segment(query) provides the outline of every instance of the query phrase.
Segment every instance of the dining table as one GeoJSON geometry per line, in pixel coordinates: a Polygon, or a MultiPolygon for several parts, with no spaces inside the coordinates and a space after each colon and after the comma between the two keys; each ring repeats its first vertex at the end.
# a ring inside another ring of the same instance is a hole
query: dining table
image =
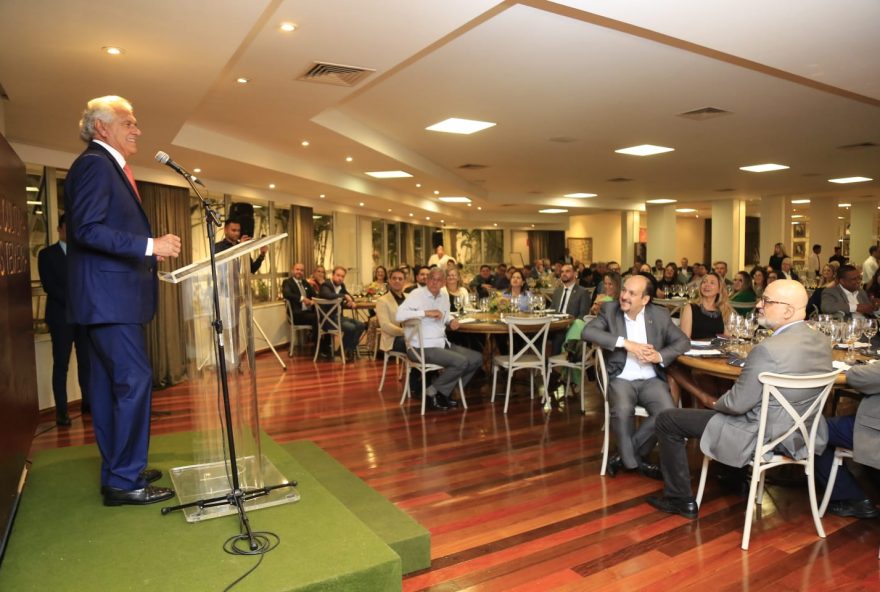
{"type": "MultiPolygon", "coordinates": [[[[492,358],[498,348],[495,339],[496,335],[508,335],[508,325],[502,321],[504,313],[482,312],[467,312],[458,315],[459,325],[457,332],[468,334],[483,334],[485,338],[483,349],[484,368],[491,371],[492,358]]],[[[574,317],[570,315],[550,314],[552,320],[549,327],[549,331],[566,330],[574,321],[574,317]]],[[[540,325],[521,325],[520,329],[525,333],[534,333],[541,329],[540,325]]],[[[521,316],[538,316],[545,313],[515,313],[521,316]]]]}

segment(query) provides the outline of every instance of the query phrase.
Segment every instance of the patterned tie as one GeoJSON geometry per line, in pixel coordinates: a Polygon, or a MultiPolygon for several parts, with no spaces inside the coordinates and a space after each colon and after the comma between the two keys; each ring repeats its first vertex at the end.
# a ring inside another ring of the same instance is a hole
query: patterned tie
{"type": "Polygon", "coordinates": [[[140,196],[137,188],[132,170],[127,163],[123,168],[125,174],[139,202],[142,200],[140,196]]]}

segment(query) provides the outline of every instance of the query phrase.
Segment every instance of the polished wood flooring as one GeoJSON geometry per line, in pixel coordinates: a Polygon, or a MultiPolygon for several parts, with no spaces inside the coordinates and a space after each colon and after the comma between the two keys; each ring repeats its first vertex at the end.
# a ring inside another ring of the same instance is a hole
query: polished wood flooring
{"type": "MultiPolygon", "coordinates": [[[[489,403],[490,381],[475,382],[467,389],[470,410],[420,413],[416,402],[400,408],[401,384],[391,376],[383,393],[377,392],[382,363],[373,361],[312,363],[310,357],[296,357],[285,373],[269,354],[258,357],[261,426],[278,442],[311,439],[432,531],[432,568],[404,578],[405,591],[692,590],[703,592],[719,590],[880,590],[877,553],[880,542],[880,521],[825,517],[826,540],[816,538],[804,486],[770,485],[752,531],[750,552],[739,550],[744,514],[744,500],[710,485],[698,522],[656,512],[644,502],[646,496],[660,492],[662,483],[637,476],[600,477],[602,408],[594,386],[588,386],[588,410],[583,416],[574,400],[564,409],[545,414],[537,400],[529,400],[527,383],[518,387],[507,416],[502,413],[503,400],[489,403]]],[[[193,429],[198,414],[187,383],[154,393],[153,435],[193,429]]],[[[92,443],[95,439],[88,418],[75,418],[71,429],[56,429],[50,415],[45,413],[32,450],[92,443]]],[[[697,471],[700,460],[692,450],[692,468],[697,471]]]]}

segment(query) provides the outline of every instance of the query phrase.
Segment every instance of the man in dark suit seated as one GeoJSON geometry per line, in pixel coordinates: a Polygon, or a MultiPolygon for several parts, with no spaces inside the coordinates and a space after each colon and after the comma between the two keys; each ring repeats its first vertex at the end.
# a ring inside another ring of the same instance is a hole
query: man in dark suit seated
{"type": "MultiPolygon", "coordinates": [[[[571,264],[565,264],[561,266],[560,277],[562,284],[555,289],[551,298],[551,308],[560,313],[570,314],[577,319],[582,319],[587,312],[589,305],[589,296],[585,289],[577,283],[576,272],[571,264]]],[[[561,353],[567,331],[562,329],[549,334],[550,355],[556,355],[561,353]]],[[[558,389],[561,383],[558,374],[554,373],[549,376],[548,390],[551,394],[558,389]]]]}
{"type": "Polygon", "coordinates": [[[160,470],[147,469],[150,422],[152,372],[146,346],[145,326],[155,314],[158,287],[155,262],[179,255],[181,239],[171,233],[154,239],[127,159],[137,152],[137,140],[141,133],[129,102],[117,95],[90,100],[80,123],[80,136],[89,146],[72,164],[65,183],[68,231],[68,317],[72,322],[87,326],[89,340],[90,370],[89,394],[96,441],[101,454],[101,490],[105,505],[146,504],[164,501],[174,496],[173,490],[148,484],[162,477],[160,470]]]}
{"type": "Polygon", "coordinates": [[[82,395],[81,409],[84,414],[90,412],[88,396],[89,370],[88,340],[86,329],[82,325],[69,323],[66,316],[67,286],[67,242],[65,216],[61,214],[58,225],[59,241],[40,251],[38,257],[38,267],[40,279],[47,297],[45,318],[51,335],[53,359],[52,385],[56,416],[56,424],[64,427],[71,426],[71,421],[68,412],[67,378],[71,349],[76,345],[78,380],[82,395]]]}
{"type": "MultiPolygon", "coordinates": [[[[241,231],[241,225],[240,221],[233,218],[228,218],[224,224],[224,239],[215,244],[215,253],[218,254],[240,243],[249,241],[253,238],[247,235],[242,236],[241,231]]],[[[264,246],[260,248],[259,256],[251,261],[250,272],[254,275],[259,269],[269,248],[264,246]]]]}
{"type": "Polygon", "coordinates": [[[608,302],[603,305],[598,316],[583,329],[582,338],[603,348],[609,380],[608,393],[613,426],[618,446],[618,454],[608,460],[608,474],[613,477],[621,470],[638,471],[646,476],[660,478],[659,468],[646,460],[655,445],[654,422],[660,411],[674,408],[664,369],[690,348],[690,340],[672,321],[667,309],[650,303],[654,292],[654,281],[651,275],[636,274],[627,278],[617,302],[608,302]],[[650,413],[634,434],[634,408],[639,404],[650,413]]]}
{"type": "MultiPolygon", "coordinates": [[[[333,269],[332,276],[320,287],[319,298],[330,300],[343,299],[342,308],[351,308],[354,304],[353,298],[346,288],[344,282],[347,271],[343,266],[337,266],[333,269]]],[[[341,328],[343,332],[343,347],[346,353],[346,358],[354,360],[357,345],[366,328],[365,323],[342,315],[341,328]]]]}
{"type": "MultiPolygon", "coordinates": [[[[661,497],[648,497],[648,503],[662,511],[696,519],[698,510],[692,494],[685,439],[700,437],[700,447],[704,454],[730,467],[743,467],[753,460],[759,426],[763,386],[757,378],[764,371],[798,376],[832,371],[831,345],[827,337],[811,329],[803,322],[808,298],[803,286],[794,280],[778,280],[767,286],[756,307],[760,326],[773,330],[773,335],[754,347],[733,387],[717,399],[707,394],[696,395],[707,409],[672,409],[662,412],[656,421],[656,434],[659,442],[665,494],[661,497]]],[[[791,422],[789,414],[776,404],[768,408],[767,441],[790,428],[791,422]]],[[[823,389],[805,390],[780,389],[796,409],[803,412],[823,389]]],[[[801,459],[806,457],[807,447],[798,434],[794,434],[781,444],[790,457],[801,459]]],[[[823,420],[817,435],[816,452],[824,451],[827,439],[827,429],[823,420]]]]}
{"type": "Polygon", "coordinates": [[[313,338],[317,335],[317,318],[312,299],[316,296],[310,284],[304,278],[304,263],[295,263],[291,269],[291,276],[283,281],[282,286],[283,297],[290,302],[293,313],[293,323],[297,325],[311,325],[313,338]]]}
{"type": "MultiPolygon", "coordinates": [[[[847,385],[865,394],[855,415],[833,417],[828,419],[828,446],[822,454],[816,457],[815,463],[818,497],[826,489],[834,457],[834,447],[848,448],[853,451],[854,461],[868,467],[877,483],[877,471],[880,467],[880,395],[880,364],[853,366],[846,374],[847,385]]],[[[875,518],[880,514],[874,504],[845,465],[841,465],[838,469],[827,512],[839,516],[865,518],[875,518]]]]}
{"type": "Polygon", "coordinates": [[[470,283],[469,287],[477,291],[478,298],[486,298],[490,296],[491,291],[493,288],[493,280],[490,266],[485,264],[480,267],[479,274],[474,277],[470,283]]]}
{"type": "Polygon", "coordinates": [[[867,292],[861,288],[861,277],[857,269],[850,265],[843,265],[838,270],[837,274],[838,282],[837,286],[823,289],[821,297],[821,312],[825,314],[843,313],[847,317],[853,316],[862,317],[873,314],[877,309],[867,292]]]}

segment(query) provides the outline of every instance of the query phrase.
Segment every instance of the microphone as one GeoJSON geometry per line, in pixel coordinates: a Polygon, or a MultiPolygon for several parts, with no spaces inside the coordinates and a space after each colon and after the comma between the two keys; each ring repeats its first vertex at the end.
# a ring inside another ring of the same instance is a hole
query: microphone
{"type": "Polygon", "coordinates": [[[184,177],[204,187],[205,185],[196,177],[192,175],[182,167],[173,161],[169,155],[163,151],[158,151],[154,157],[157,162],[168,166],[184,177]]]}

